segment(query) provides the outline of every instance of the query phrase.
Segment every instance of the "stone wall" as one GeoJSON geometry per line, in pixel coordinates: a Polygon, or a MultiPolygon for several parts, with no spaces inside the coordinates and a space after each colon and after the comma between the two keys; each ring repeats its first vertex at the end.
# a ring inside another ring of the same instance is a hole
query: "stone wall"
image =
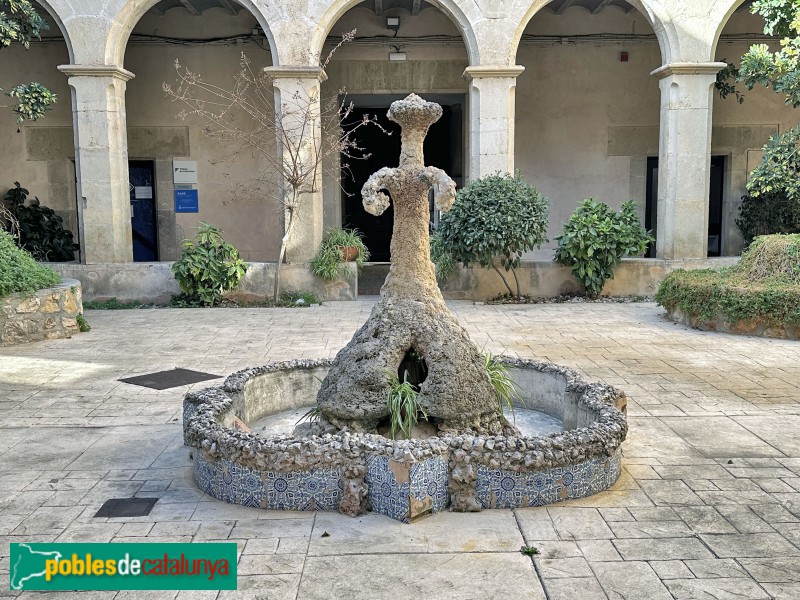
{"type": "MultiPolygon", "coordinates": [[[[152,263],[95,264],[85,265],[74,263],[56,263],[48,265],[62,276],[80,280],[86,300],[105,300],[114,297],[124,302],[167,304],[173,295],[180,293],[180,289],[171,269],[171,262],[152,263]]],[[[354,265],[349,263],[339,279],[327,282],[312,275],[306,265],[286,264],[281,268],[281,291],[311,291],[326,301],[341,300],[354,300],[357,296],[357,278],[354,265]]],[[[248,271],[237,289],[227,294],[228,299],[254,300],[272,296],[276,263],[248,263],[248,271]]]]}
{"type": "Polygon", "coordinates": [[[2,299],[2,311],[0,311],[0,346],[6,346],[34,341],[62,338],[67,338],[79,332],[77,316],[82,313],[82,305],[81,282],[65,278],[60,285],[40,290],[33,294],[17,293],[2,299]]]}

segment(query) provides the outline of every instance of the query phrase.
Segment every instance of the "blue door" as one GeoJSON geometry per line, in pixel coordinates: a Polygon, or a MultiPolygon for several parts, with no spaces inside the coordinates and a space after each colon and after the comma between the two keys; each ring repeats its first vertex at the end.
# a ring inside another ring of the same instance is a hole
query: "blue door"
{"type": "Polygon", "coordinates": [[[156,221],[155,174],[154,161],[135,160],[129,162],[129,172],[133,249],[133,257],[135,262],[149,262],[158,261],[157,230],[156,221]]]}

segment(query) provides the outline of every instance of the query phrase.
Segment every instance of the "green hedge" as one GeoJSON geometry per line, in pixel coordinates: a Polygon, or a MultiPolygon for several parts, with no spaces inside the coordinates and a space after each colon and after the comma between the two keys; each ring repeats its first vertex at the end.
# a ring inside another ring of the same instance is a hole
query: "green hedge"
{"type": "Polygon", "coordinates": [[[12,236],[4,231],[0,230],[0,298],[19,292],[32,292],[58,284],[61,280],[60,276],[50,269],[37,264],[29,253],[17,247],[12,236]]]}
{"type": "Polygon", "coordinates": [[[670,274],[662,283],[656,295],[656,301],[670,311],[679,310],[690,317],[707,323],[721,319],[731,323],[742,321],[757,320],[768,326],[800,326],[800,235],[758,236],[741,258],[739,265],[715,270],[678,270],[670,274]]]}

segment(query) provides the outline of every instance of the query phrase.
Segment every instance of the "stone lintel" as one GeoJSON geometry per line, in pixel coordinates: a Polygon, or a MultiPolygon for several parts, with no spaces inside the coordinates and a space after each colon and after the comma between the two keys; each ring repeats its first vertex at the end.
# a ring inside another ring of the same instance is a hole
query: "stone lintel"
{"type": "Polygon", "coordinates": [[[521,74],[526,68],[520,65],[506,66],[508,65],[475,65],[466,68],[462,76],[468,80],[483,78],[515,78],[521,74]]]}
{"type": "Polygon", "coordinates": [[[666,64],[652,71],[651,75],[659,79],[662,79],[674,75],[715,75],[728,65],[723,62],[677,62],[666,64]]]}
{"type": "Polygon", "coordinates": [[[296,66],[278,65],[276,66],[270,66],[263,69],[265,73],[275,79],[316,79],[320,82],[327,81],[327,75],[322,67],[310,66],[296,66]]]}
{"type": "Polygon", "coordinates": [[[58,70],[70,77],[77,76],[104,77],[111,77],[119,79],[123,81],[129,81],[135,77],[135,74],[123,68],[112,65],[82,65],[69,64],[58,66],[58,70]]]}

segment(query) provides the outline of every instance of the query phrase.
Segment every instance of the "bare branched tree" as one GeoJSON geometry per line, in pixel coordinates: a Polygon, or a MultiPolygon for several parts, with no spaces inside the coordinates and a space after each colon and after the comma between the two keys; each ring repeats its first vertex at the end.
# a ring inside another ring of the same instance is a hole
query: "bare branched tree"
{"type": "MultiPolygon", "coordinates": [[[[334,158],[342,157],[341,169],[347,173],[347,161],[369,157],[355,139],[355,132],[361,127],[373,124],[380,127],[374,116],[366,116],[355,122],[350,122],[354,107],[342,89],[329,99],[320,99],[318,86],[306,87],[301,85],[287,98],[282,97],[276,111],[273,77],[263,70],[254,68],[250,59],[242,53],[239,71],[233,78],[230,88],[205,81],[202,76],[175,62],[177,76],[176,87],[164,82],[163,88],[168,97],[184,106],[178,118],[201,120],[205,136],[220,141],[225,153],[221,162],[232,162],[241,157],[255,155],[262,158],[266,167],[249,182],[255,188],[268,183],[276,192],[279,209],[284,215],[284,232],[281,241],[273,293],[274,301],[278,300],[280,289],[280,268],[286,257],[286,250],[304,201],[321,190],[323,168],[334,158]]],[[[336,50],[356,36],[354,30],[345,34],[320,65],[323,72],[336,50]]],[[[333,175],[338,182],[342,173],[337,171],[333,175]]]]}

